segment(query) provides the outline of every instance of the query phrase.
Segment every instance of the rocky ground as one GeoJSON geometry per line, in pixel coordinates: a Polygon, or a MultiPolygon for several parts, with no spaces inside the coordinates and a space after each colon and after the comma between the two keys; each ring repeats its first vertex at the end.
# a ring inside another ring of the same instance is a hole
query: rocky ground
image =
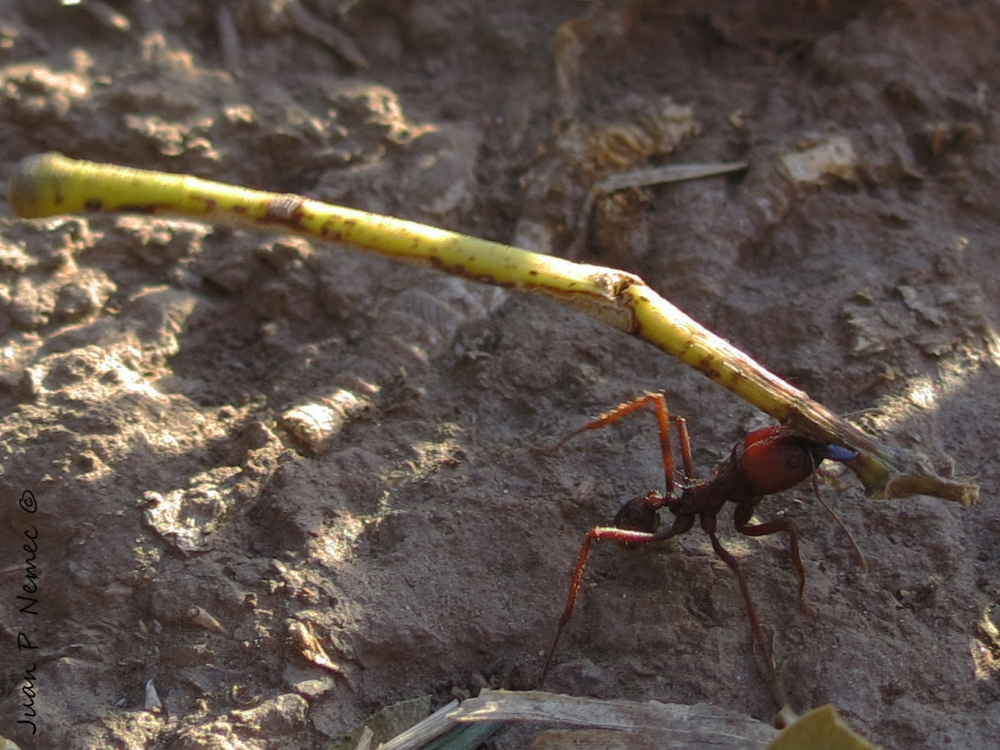
{"type": "MultiPolygon", "coordinates": [[[[756,2],[384,0],[229,3],[138,0],[112,3],[0,2],[0,178],[26,155],[47,151],[297,193],[635,271],[681,308],[820,401],[895,444],[923,450],[940,470],[979,477],[983,500],[970,510],[934,498],[870,501],[850,474],[839,474],[822,490],[857,538],[871,569],[862,576],[844,538],[806,487],[765,500],[757,516],[793,518],[800,529],[812,619],[800,612],[785,538],[739,539],[721,517],[723,541],[742,562],[794,708],[834,703],[851,724],[886,748],[991,746],[1000,724],[1000,511],[993,498],[998,476],[1000,262],[997,119],[1000,102],[1000,7],[990,2],[760,0],[756,2]],[[747,160],[745,172],[599,197],[589,218],[580,215],[590,187],[619,170],[658,164],[747,160]]],[[[759,412],[657,350],[553,303],[460,281],[319,243],[133,216],[93,216],[22,222],[5,210],[0,222],[0,732],[27,748],[324,748],[380,706],[427,695],[435,706],[487,687],[530,688],[543,665],[582,536],[629,498],[663,483],[653,419],[636,416],[545,455],[530,451],[621,401],[657,388],[690,423],[695,461],[705,476],[747,431],[768,422],[759,412]],[[309,437],[310,407],[334,403],[339,420],[328,442],[309,437]],[[29,556],[38,570],[35,605],[25,601],[29,556]],[[32,718],[23,705],[28,670],[36,692],[32,718]]],[[[699,530],[653,551],[597,547],[547,688],[578,695],[714,705],[768,721],[779,707],[757,660],[737,584],[699,530]]],[[[491,740],[497,749],[526,746],[523,733],[491,740]]]]}

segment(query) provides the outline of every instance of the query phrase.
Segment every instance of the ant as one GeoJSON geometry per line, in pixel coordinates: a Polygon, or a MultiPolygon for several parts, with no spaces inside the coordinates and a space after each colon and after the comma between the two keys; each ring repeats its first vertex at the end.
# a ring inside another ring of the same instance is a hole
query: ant
{"type": "Polygon", "coordinates": [[[617,513],[611,526],[596,526],[588,532],[575,566],[566,603],[538,685],[543,685],[562,634],[572,614],[592,542],[610,539],[628,548],[661,542],[691,530],[697,519],[708,536],[716,554],[736,576],[754,636],[783,706],[788,706],[745,579],[734,556],[723,547],[716,534],[716,518],[727,502],[735,503],[734,522],[737,532],[754,538],[781,532],[788,534],[792,563],[798,577],[798,601],[805,614],[816,615],[804,596],[805,572],[799,553],[798,532],[793,520],[780,519],[762,523],[750,523],[755,509],[765,496],[782,492],[811,477],[816,497],[844,530],[859,557],[863,573],[868,566],[849,531],[820,497],[816,471],[823,459],[844,463],[855,459],[859,454],[850,448],[817,442],[798,435],[785,426],[777,425],[755,430],[733,448],[730,458],[710,481],[695,478],[686,419],[668,413],[665,397],[660,393],[650,393],[622,404],[572,432],[550,447],[537,448],[545,452],[557,450],[572,438],[584,432],[602,428],[651,404],[656,411],[667,488],[663,495],[653,490],[626,502],[617,513]],[[684,471],[676,476],[668,426],[676,425],[684,471]],[[671,527],[657,532],[660,508],[667,508],[675,517],[671,527]]]}

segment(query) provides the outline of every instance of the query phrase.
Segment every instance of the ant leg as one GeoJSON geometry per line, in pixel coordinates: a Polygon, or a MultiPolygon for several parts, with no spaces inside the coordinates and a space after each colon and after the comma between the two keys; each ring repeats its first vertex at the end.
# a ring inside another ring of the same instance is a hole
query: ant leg
{"type": "Polygon", "coordinates": [[[717,555],[730,569],[736,577],[747,611],[753,636],[757,644],[774,686],[779,702],[784,707],[788,705],[787,696],[777,673],[772,650],[765,637],[752,599],[748,585],[735,557],[722,546],[716,534],[716,518],[712,516],[701,516],[701,525],[708,535],[714,550],[717,555]]]}
{"type": "Polygon", "coordinates": [[[788,519],[783,519],[757,524],[749,524],[753,511],[753,505],[739,505],[736,510],[734,520],[735,527],[738,532],[751,537],[761,537],[776,533],[784,532],[788,534],[790,552],[793,566],[799,579],[798,592],[798,598],[801,610],[809,616],[816,616],[816,610],[805,600],[804,591],[806,574],[801,560],[798,541],[798,532],[794,522],[788,519]]]}
{"type": "Polygon", "coordinates": [[[574,570],[565,607],[557,627],[557,631],[547,656],[543,670],[538,684],[539,688],[543,686],[564,629],[571,617],[578,594],[584,568],[592,543],[596,540],[611,540],[629,546],[638,546],[666,540],[676,535],[685,533],[691,529],[695,519],[694,515],[677,516],[670,529],[664,532],[653,533],[610,527],[595,527],[589,531],[580,551],[574,570]]]}
{"type": "Polygon", "coordinates": [[[670,443],[669,426],[671,420],[676,424],[680,441],[686,480],[693,478],[693,465],[689,440],[685,420],[681,417],[674,417],[669,414],[664,395],[660,393],[648,393],[635,400],[621,404],[605,414],[566,435],[550,447],[535,447],[535,449],[547,452],[557,450],[571,439],[584,432],[605,427],[651,403],[655,407],[666,479],[666,494],[671,496],[674,486],[674,461],[670,443]]]}
{"type": "Polygon", "coordinates": [[[696,477],[693,462],[690,440],[686,419],[683,417],[671,416],[671,420],[675,423],[678,434],[684,471],[684,478],[692,484],[696,477]]]}

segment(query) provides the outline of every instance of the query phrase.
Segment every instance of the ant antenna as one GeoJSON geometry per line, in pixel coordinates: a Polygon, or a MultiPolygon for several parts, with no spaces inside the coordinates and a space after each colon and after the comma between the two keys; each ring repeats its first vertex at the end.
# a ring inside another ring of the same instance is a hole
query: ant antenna
{"type": "Polygon", "coordinates": [[[820,492],[819,483],[815,470],[812,475],[812,480],[815,496],[824,509],[837,524],[847,537],[859,561],[859,566],[862,573],[868,573],[868,565],[865,557],[860,547],[849,529],[835,512],[823,499],[820,492]]]}

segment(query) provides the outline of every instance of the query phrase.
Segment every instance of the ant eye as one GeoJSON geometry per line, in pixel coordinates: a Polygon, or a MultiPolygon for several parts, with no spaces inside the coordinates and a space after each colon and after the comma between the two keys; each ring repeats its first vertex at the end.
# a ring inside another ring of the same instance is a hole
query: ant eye
{"type": "Polygon", "coordinates": [[[789,470],[798,471],[804,465],[802,453],[797,452],[786,454],[786,466],[789,470]]]}

